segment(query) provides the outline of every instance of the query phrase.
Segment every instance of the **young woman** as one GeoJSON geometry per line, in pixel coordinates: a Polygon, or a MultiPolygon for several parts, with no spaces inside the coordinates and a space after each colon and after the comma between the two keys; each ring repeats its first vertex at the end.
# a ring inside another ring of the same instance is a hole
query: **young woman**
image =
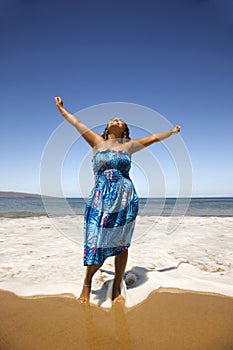
{"type": "Polygon", "coordinates": [[[75,127],[85,140],[93,149],[93,168],[95,176],[95,184],[87,201],[84,217],[84,264],[87,268],[82,290],[79,300],[83,303],[89,302],[91,289],[92,278],[97,270],[101,267],[106,259],[111,256],[115,256],[115,276],[113,284],[112,297],[112,302],[120,302],[124,300],[122,296],[120,287],[127,263],[128,251],[130,244],[138,211],[138,197],[133,184],[129,176],[129,172],[131,165],[131,155],[136,152],[156,142],[162,141],[172,135],[180,132],[180,127],[177,125],[168,131],[158,133],[145,137],[137,139],[131,139],[129,135],[129,129],[126,123],[120,118],[114,118],[109,121],[102,135],[90,129],[75,116],[70,113],[63,107],[63,103],[61,97],[55,97],[54,99],[59,110],[65,119],[75,127]]]}

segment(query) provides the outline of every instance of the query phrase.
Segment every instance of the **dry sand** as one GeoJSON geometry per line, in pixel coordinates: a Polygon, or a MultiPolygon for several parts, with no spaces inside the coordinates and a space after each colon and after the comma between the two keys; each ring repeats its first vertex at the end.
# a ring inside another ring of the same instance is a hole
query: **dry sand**
{"type": "Polygon", "coordinates": [[[122,304],[114,305],[110,310],[91,305],[82,305],[71,295],[25,298],[19,297],[10,292],[0,291],[0,350],[46,350],[109,349],[120,349],[185,350],[233,350],[233,298],[215,294],[198,293],[189,291],[160,289],[159,291],[154,292],[143,302],[132,308],[127,308],[122,304]]]}

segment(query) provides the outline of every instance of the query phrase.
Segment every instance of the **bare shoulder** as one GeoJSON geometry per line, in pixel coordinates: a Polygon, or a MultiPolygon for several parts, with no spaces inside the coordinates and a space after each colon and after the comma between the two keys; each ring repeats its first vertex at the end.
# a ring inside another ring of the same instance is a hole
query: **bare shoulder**
{"type": "Polygon", "coordinates": [[[139,151],[144,148],[144,146],[140,141],[140,139],[131,139],[127,144],[127,151],[132,154],[138,151],[139,151]]]}
{"type": "Polygon", "coordinates": [[[131,153],[132,145],[132,140],[129,141],[121,144],[113,144],[109,141],[102,138],[101,142],[96,143],[94,147],[93,148],[93,152],[94,154],[98,151],[113,150],[118,151],[122,151],[126,152],[131,153]]]}

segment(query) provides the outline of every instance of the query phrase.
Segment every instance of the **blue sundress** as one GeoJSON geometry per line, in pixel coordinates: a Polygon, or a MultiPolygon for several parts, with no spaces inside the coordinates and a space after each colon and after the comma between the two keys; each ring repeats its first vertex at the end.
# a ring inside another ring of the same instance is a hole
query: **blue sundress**
{"type": "Polygon", "coordinates": [[[84,266],[91,265],[100,264],[104,262],[106,258],[116,255],[127,249],[130,245],[131,240],[135,224],[135,220],[138,212],[138,197],[133,184],[129,176],[129,171],[131,167],[131,154],[125,151],[113,150],[98,151],[93,157],[92,162],[95,179],[95,184],[87,201],[84,216],[84,266]]]}

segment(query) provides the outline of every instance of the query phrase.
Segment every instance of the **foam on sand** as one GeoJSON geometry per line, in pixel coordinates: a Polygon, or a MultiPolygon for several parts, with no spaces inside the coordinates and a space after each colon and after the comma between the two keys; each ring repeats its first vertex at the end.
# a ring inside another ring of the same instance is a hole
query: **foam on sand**
{"type": "MultiPolygon", "coordinates": [[[[180,289],[223,294],[229,296],[233,296],[233,266],[232,237],[233,217],[185,217],[180,222],[176,230],[171,235],[165,234],[165,228],[169,221],[168,217],[143,217],[137,219],[135,238],[129,250],[129,257],[124,282],[122,286],[128,308],[142,301],[154,290],[161,291],[161,288],[170,288],[174,293],[180,289]],[[131,283],[126,282],[129,272],[133,277],[131,283]],[[145,234],[145,227],[149,228],[145,234]]],[[[0,235],[0,246],[1,250],[0,263],[0,289],[8,290],[22,296],[45,295],[68,293],[78,297],[81,291],[85,269],[83,265],[83,248],[81,244],[77,244],[63,236],[53,225],[53,220],[47,217],[34,217],[30,218],[1,218],[0,235]]],[[[94,277],[91,298],[91,302],[102,307],[111,307],[111,286],[114,275],[114,258],[109,258],[94,277]]],[[[82,234],[83,220],[82,216],[68,216],[58,218],[68,230],[78,224],[79,230],[78,235],[82,234]]]]}

